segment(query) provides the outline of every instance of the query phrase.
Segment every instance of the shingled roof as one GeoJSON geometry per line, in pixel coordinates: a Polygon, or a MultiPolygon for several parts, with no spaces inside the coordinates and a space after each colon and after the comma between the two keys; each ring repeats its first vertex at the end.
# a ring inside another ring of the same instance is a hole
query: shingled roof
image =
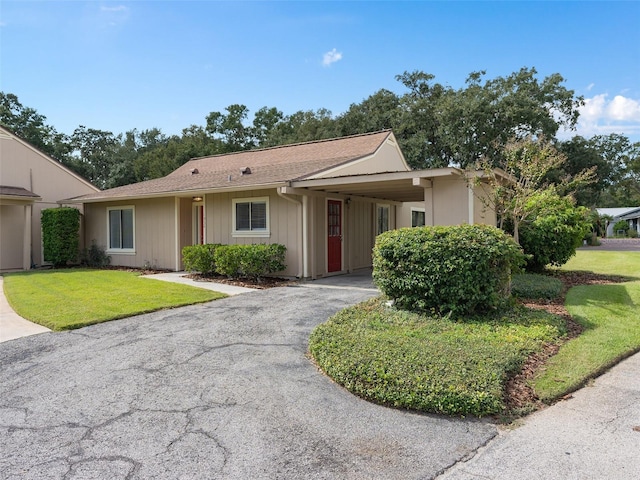
{"type": "Polygon", "coordinates": [[[115,188],[71,199],[76,202],[142,197],[176,193],[241,187],[254,188],[279,184],[302,179],[329,169],[337,167],[374,154],[392,134],[390,130],[374,133],[260,149],[192,159],[165,177],[115,188]]]}

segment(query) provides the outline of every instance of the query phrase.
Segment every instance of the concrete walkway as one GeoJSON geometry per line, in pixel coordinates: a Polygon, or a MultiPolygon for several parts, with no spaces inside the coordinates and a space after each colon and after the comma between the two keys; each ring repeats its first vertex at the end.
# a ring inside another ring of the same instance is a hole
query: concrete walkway
{"type": "Polygon", "coordinates": [[[29,321],[19,316],[10,306],[4,294],[3,277],[0,275],[0,342],[3,342],[23,337],[52,331],[47,328],[29,321]]]}
{"type": "Polygon", "coordinates": [[[168,272],[165,273],[146,275],[141,276],[140,278],[152,279],[187,285],[219,292],[231,296],[255,291],[256,289],[232,285],[216,282],[200,281],[196,281],[187,277],[187,272],[168,272]]]}
{"type": "Polygon", "coordinates": [[[590,385],[574,393],[571,398],[527,417],[518,428],[503,431],[467,461],[459,462],[437,480],[445,480],[635,480],[640,479],[640,353],[622,362],[597,379],[590,385]]]}

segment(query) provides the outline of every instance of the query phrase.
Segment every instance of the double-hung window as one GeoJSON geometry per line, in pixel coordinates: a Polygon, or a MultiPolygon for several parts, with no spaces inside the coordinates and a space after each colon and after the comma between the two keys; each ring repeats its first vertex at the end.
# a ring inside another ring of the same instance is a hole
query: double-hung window
{"type": "Polygon", "coordinates": [[[233,236],[240,237],[244,236],[267,237],[270,235],[269,226],[269,197],[254,197],[256,198],[236,199],[232,199],[233,236]]]}
{"type": "Polygon", "coordinates": [[[124,253],[135,253],[135,236],[134,232],[135,226],[135,213],[133,205],[125,207],[113,207],[107,209],[108,231],[108,250],[113,252],[124,253]]]}

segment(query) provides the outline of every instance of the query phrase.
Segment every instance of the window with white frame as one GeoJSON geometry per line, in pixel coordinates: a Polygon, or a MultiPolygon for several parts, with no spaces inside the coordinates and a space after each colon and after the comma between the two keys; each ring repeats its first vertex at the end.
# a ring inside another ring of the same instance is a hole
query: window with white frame
{"type": "Polygon", "coordinates": [[[411,208],[411,227],[418,227],[425,226],[426,223],[425,218],[425,210],[418,208],[411,208]]]}
{"type": "Polygon", "coordinates": [[[256,198],[232,199],[232,206],[233,236],[269,236],[269,197],[254,197],[256,198]]]}
{"type": "Polygon", "coordinates": [[[133,206],[127,206],[125,207],[109,207],[107,210],[108,232],[108,250],[111,251],[125,253],[131,253],[135,252],[135,211],[133,206]]]}
{"type": "Polygon", "coordinates": [[[389,230],[389,213],[390,209],[389,205],[377,205],[376,212],[377,210],[376,219],[376,234],[378,235],[389,230]]]}

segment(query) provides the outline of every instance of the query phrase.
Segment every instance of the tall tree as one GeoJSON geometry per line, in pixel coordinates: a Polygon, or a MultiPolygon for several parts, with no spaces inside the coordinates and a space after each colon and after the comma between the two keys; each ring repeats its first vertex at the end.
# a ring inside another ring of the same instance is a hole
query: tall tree
{"type": "Polygon", "coordinates": [[[47,124],[45,116],[38,113],[35,109],[23,106],[16,95],[9,93],[0,92],[0,123],[6,127],[18,136],[57,160],[66,163],[71,150],[68,137],[56,131],[54,127],[47,124]]]}
{"type": "Polygon", "coordinates": [[[551,198],[559,197],[557,191],[568,192],[573,191],[580,186],[593,180],[595,168],[586,169],[570,177],[562,177],[556,184],[549,180],[549,173],[562,167],[566,161],[566,157],[558,151],[550,141],[530,136],[523,139],[517,139],[507,143],[501,156],[500,171],[496,171],[492,160],[486,159],[477,163],[477,168],[484,172],[486,183],[479,177],[470,175],[477,186],[486,190],[481,200],[490,204],[495,210],[500,220],[500,227],[504,228],[504,221],[510,222],[514,238],[519,243],[519,229],[537,209],[531,209],[531,200],[536,197],[544,198],[545,195],[551,198]]]}
{"type": "Polygon", "coordinates": [[[112,132],[80,126],[73,133],[71,137],[71,143],[73,150],[72,164],[85,175],[87,179],[100,188],[105,188],[109,186],[112,170],[119,161],[117,153],[120,146],[121,137],[115,136],[112,132]]]}
{"type": "Polygon", "coordinates": [[[402,112],[400,108],[400,98],[394,93],[385,89],[381,89],[358,104],[351,104],[348,110],[344,113],[336,118],[337,128],[341,136],[373,132],[388,129],[397,129],[400,125],[400,121],[402,112]]]}
{"type": "Polygon", "coordinates": [[[249,110],[245,105],[233,104],[226,107],[227,114],[223,114],[219,112],[211,112],[206,119],[206,132],[213,137],[222,139],[225,151],[230,152],[245,150],[251,148],[255,145],[251,129],[245,126],[249,110]]]}

